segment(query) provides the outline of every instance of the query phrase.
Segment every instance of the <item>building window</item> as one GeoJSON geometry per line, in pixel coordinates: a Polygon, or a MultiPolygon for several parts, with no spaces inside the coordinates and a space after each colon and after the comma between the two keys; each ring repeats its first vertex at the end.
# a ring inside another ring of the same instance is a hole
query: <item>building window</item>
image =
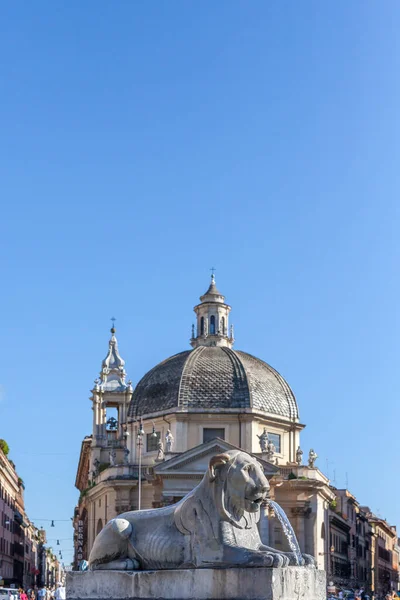
{"type": "Polygon", "coordinates": [[[200,322],[200,335],[204,335],[204,317],[201,317],[200,322]]]}
{"type": "Polygon", "coordinates": [[[225,325],[225,319],[223,316],[221,319],[221,329],[222,335],[225,335],[226,334],[225,325]]]}
{"type": "Polygon", "coordinates": [[[211,335],[215,335],[215,317],[213,314],[210,318],[210,333],[211,335]]]}
{"type": "Polygon", "coordinates": [[[99,519],[97,524],[97,528],[96,533],[97,535],[102,531],[103,527],[102,521],[103,520],[99,519]]]}
{"type": "Polygon", "coordinates": [[[274,444],[276,453],[280,453],[281,451],[281,437],[279,434],[273,433],[268,432],[268,437],[270,441],[274,444]]]}
{"type": "Polygon", "coordinates": [[[203,443],[205,443],[217,437],[224,440],[225,438],[225,429],[223,428],[204,428],[203,431],[203,443]]]}
{"type": "Polygon", "coordinates": [[[152,433],[151,434],[147,434],[147,442],[146,449],[147,447],[147,452],[151,452],[159,450],[158,449],[158,443],[159,445],[161,435],[160,432],[156,432],[157,437],[154,437],[152,433]]]}

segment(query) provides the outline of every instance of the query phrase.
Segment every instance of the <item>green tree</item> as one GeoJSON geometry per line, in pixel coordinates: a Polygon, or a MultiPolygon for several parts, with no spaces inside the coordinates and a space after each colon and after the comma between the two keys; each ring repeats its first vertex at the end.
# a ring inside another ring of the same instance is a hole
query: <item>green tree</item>
{"type": "Polygon", "coordinates": [[[4,439],[0,439],[0,448],[6,456],[9,454],[9,447],[7,443],[4,439]]]}

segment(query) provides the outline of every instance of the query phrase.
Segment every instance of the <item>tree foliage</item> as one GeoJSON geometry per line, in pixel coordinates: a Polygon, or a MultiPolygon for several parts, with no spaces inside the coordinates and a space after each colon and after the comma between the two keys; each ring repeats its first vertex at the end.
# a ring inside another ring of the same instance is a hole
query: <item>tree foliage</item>
{"type": "Polygon", "coordinates": [[[0,448],[6,456],[9,454],[9,447],[7,443],[4,439],[0,439],[0,448]]]}

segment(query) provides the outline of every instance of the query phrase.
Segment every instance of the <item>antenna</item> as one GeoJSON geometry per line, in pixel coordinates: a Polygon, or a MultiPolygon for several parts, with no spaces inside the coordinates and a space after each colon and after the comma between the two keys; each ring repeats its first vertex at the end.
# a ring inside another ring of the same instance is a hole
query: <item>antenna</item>
{"type": "Polygon", "coordinates": [[[333,483],[336,488],[336,471],[334,468],[333,475],[333,483]]]}
{"type": "Polygon", "coordinates": [[[346,472],[346,477],[345,481],[346,489],[349,489],[348,476],[348,472],[346,472]]]}

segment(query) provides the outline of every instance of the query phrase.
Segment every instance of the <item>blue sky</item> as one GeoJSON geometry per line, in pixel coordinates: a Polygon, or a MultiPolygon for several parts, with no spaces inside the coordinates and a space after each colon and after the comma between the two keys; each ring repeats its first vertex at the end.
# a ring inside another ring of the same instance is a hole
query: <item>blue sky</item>
{"type": "Polygon", "coordinates": [[[74,481],[81,439],[92,430],[89,392],[107,349],[111,316],[115,315],[121,353],[134,382],[159,361],[188,347],[193,307],[209,283],[210,267],[215,266],[217,283],[231,305],[237,347],[268,361],[286,377],[297,397],[304,429],[301,446],[319,453],[318,465],[341,487],[347,482],[359,500],[400,526],[398,462],[399,265],[399,51],[400,5],[395,1],[279,2],[257,1],[175,2],[52,2],[4,2],[0,8],[0,49],[1,313],[2,317],[0,435],[9,441],[12,456],[26,484],[26,508],[39,526],[44,518],[57,520],[49,538],[63,538],[64,559],[71,558],[70,521],[77,496],[74,481]]]}

